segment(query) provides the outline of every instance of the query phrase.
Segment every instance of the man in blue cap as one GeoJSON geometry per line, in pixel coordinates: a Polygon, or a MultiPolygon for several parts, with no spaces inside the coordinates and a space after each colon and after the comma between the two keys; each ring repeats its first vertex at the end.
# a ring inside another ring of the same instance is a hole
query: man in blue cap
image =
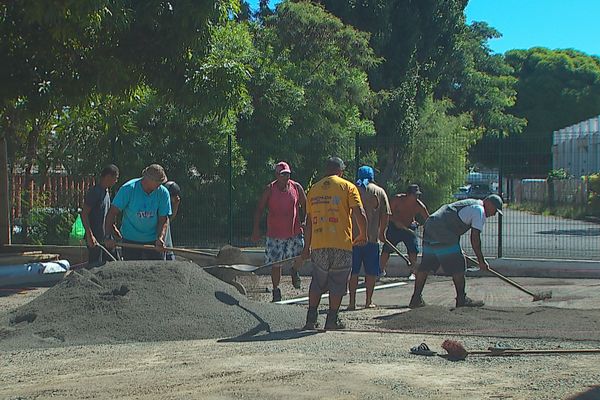
{"type": "Polygon", "coordinates": [[[480,269],[487,270],[489,266],[482,253],[480,236],[487,218],[502,213],[503,200],[497,195],[489,195],[483,200],[467,199],[444,205],[429,217],[424,226],[423,245],[423,255],[421,263],[417,268],[414,292],[409,305],[410,309],[425,306],[422,296],[422,293],[428,274],[435,271],[441,266],[444,272],[452,276],[457,295],[456,300],[456,307],[480,307],[484,305],[484,301],[475,301],[466,296],[465,289],[465,277],[466,261],[459,242],[462,235],[470,230],[471,245],[476,255],[480,269]]]}
{"type": "MultiPolygon", "coordinates": [[[[358,179],[356,183],[367,218],[367,243],[363,246],[352,246],[352,270],[349,285],[350,300],[348,310],[352,311],[356,309],[356,292],[358,284],[358,279],[361,267],[364,267],[366,286],[366,297],[365,308],[374,308],[372,297],[376,280],[380,273],[379,244],[385,242],[386,230],[391,212],[390,206],[387,195],[384,189],[374,183],[374,169],[369,166],[361,166],[358,171],[358,179]]],[[[358,235],[357,222],[353,223],[354,236],[358,235]]]]}

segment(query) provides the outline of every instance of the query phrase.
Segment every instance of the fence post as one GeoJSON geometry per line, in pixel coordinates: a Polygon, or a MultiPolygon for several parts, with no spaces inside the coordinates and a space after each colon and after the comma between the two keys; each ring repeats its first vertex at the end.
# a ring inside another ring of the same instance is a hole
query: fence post
{"type": "Polygon", "coordinates": [[[360,135],[358,131],[355,134],[355,180],[358,179],[358,171],[360,159],[360,135]]]}
{"type": "Polygon", "coordinates": [[[11,234],[10,211],[9,191],[8,168],[7,145],[5,136],[0,137],[0,247],[11,244],[11,234]]]}
{"type": "Polygon", "coordinates": [[[233,205],[233,176],[232,157],[232,135],[233,134],[229,133],[228,138],[228,178],[229,182],[228,193],[228,200],[229,204],[228,211],[228,244],[231,245],[233,240],[233,215],[232,211],[233,205]]]}
{"type": "MultiPolygon", "coordinates": [[[[504,138],[505,137],[501,136],[499,146],[499,156],[498,187],[498,191],[501,198],[504,199],[503,192],[503,150],[504,138]]],[[[503,215],[498,214],[498,224],[497,253],[497,257],[502,259],[503,251],[502,233],[503,221],[503,215]]]]}

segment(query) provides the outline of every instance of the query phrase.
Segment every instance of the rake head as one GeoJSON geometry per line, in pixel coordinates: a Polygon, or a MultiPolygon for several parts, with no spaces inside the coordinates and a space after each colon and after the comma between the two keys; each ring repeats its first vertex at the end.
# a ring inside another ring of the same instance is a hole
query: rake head
{"type": "Polygon", "coordinates": [[[533,302],[546,300],[552,298],[552,292],[550,291],[545,291],[547,292],[542,292],[536,293],[533,297],[533,302]]]}

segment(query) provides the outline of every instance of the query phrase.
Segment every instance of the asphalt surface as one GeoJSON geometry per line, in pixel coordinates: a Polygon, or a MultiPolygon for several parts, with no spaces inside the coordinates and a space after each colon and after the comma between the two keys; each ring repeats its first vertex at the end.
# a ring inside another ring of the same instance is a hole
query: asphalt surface
{"type": "MultiPolygon", "coordinates": [[[[498,307],[542,307],[547,306],[568,309],[592,310],[600,308],[600,280],[590,279],[523,278],[513,278],[517,283],[534,293],[552,291],[552,298],[544,301],[533,302],[531,296],[511,286],[496,278],[485,277],[483,278],[467,278],[466,291],[469,297],[479,300],[483,300],[487,306],[498,307]]],[[[454,307],[456,294],[451,279],[446,277],[437,277],[431,276],[428,280],[423,292],[424,301],[429,305],[449,307],[454,307]]],[[[414,286],[413,281],[404,281],[408,284],[393,288],[375,291],[374,302],[381,307],[404,307],[408,305],[414,286]]],[[[364,304],[364,293],[358,293],[357,298],[357,305],[364,304]]],[[[387,283],[386,277],[377,284],[387,283]]],[[[347,295],[343,304],[347,304],[347,295]]]]}
{"type": "MultiPolygon", "coordinates": [[[[588,260],[600,260],[600,224],[595,223],[534,214],[526,212],[506,209],[502,221],[502,256],[520,258],[550,258],[588,260]]],[[[498,216],[487,219],[482,238],[482,247],[486,256],[498,256],[498,216]]],[[[468,233],[460,240],[467,253],[472,253],[468,233]]]]}

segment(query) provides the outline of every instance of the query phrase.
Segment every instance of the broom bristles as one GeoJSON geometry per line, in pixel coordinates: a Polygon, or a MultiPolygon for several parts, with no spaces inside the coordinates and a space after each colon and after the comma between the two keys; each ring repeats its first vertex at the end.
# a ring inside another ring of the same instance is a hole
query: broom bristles
{"type": "Polygon", "coordinates": [[[468,356],[468,352],[463,345],[459,342],[454,340],[446,339],[441,346],[443,349],[447,351],[449,356],[454,359],[463,360],[468,356]]]}

